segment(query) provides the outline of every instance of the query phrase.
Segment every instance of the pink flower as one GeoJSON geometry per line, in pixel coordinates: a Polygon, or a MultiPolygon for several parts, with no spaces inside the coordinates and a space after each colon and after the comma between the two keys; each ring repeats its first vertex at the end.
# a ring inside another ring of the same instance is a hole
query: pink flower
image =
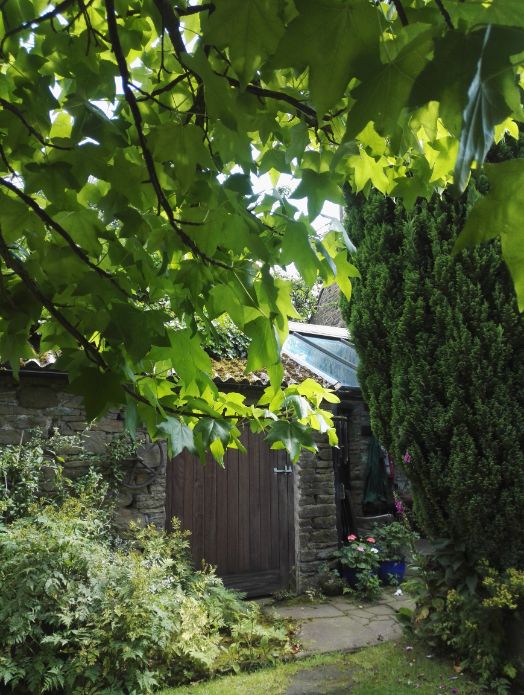
{"type": "Polygon", "coordinates": [[[374,538],[370,537],[369,537],[365,540],[370,543],[374,543],[376,542],[374,538]]]}
{"type": "Polygon", "coordinates": [[[406,464],[410,464],[411,462],[411,456],[408,450],[406,452],[403,457],[403,462],[406,464]]]}
{"type": "Polygon", "coordinates": [[[357,536],[353,534],[349,534],[347,538],[348,541],[353,541],[357,539],[357,536]]]}
{"type": "Polygon", "coordinates": [[[365,552],[365,550],[363,546],[357,546],[357,551],[364,552],[365,552]]]}
{"type": "Polygon", "coordinates": [[[400,499],[396,498],[395,501],[395,507],[397,514],[401,515],[404,514],[404,507],[403,503],[400,499]]]}

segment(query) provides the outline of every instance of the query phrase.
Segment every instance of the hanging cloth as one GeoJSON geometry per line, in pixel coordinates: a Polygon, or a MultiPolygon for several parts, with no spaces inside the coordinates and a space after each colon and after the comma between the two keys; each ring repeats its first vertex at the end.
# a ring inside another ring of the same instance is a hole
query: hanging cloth
{"type": "Polygon", "coordinates": [[[382,451],[379,443],[375,437],[371,436],[368,450],[366,479],[365,484],[363,500],[363,505],[381,506],[390,504],[392,497],[390,487],[391,483],[385,469],[382,451]]]}

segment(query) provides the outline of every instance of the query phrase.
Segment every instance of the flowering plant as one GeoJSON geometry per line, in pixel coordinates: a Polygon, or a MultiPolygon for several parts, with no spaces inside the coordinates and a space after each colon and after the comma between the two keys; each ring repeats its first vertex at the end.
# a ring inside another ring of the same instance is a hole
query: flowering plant
{"type": "Polygon", "coordinates": [[[397,521],[374,528],[374,534],[381,553],[381,559],[391,561],[400,561],[404,559],[407,550],[412,549],[414,541],[418,536],[403,523],[397,521]]]}
{"type": "Polygon", "coordinates": [[[348,535],[348,543],[343,546],[337,553],[341,563],[344,566],[358,570],[373,570],[378,567],[380,558],[380,552],[376,545],[375,538],[371,537],[358,538],[355,534],[348,535]]]}

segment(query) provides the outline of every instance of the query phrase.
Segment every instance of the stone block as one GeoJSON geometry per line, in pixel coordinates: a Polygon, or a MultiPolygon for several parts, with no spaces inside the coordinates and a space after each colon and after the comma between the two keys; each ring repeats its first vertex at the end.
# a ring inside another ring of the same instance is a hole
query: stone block
{"type": "Polygon", "coordinates": [[[317,543],[324,547],[328,543],[332,543],[336,541],[337,535],[336,527],[334,526],[330,529],[324,529],[313,531],[310,535],[310,543],[314,544],[317,543]]]}
{"type": "Polygon", "coordinates": [[[314,505],[301,507],[299,511],[299,518],[310,518],[322,516],[327,516],[331,515],[334,517],[336,513],[336,508],[334,503],[332,504],[314,505]]]}
{"type": "Polygon", "coordinates": [[[90,431],[86,433],[86,449],[92,453],[100,455],[104,453],[106,449],[106,445],[109,440],[107,436],[104,432],[96,431],[90,431]]]}
{"type": "Polygon", "coordinates": [[[58,405],[58,398],[56,392],[51,388],[47,386],[21,385],[16,392],[16,397],[18,404],[22,407],[30,409],[45,409],[58,405]]]}
{"type": "Polygon", "coordinates": [[[312,519],[312,526],[314,529],[329,528],[333,526],[334,520],[332,515],[325,517],[316,517],[312,519]]]}

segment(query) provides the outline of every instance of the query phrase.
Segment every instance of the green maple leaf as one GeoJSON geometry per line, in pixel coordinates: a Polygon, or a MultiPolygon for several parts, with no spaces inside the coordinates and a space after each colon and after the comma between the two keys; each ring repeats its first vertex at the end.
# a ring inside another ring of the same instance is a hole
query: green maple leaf
{"type": "Polygon", "coordinates": [[[466,20],[469,26],[474,26],[477,24],[498,24],[506,26],[522,26],[524,23],[524,3],[520,0],[492,0],[488,3],[484,0],[470,0],[466,3],[461,0],[447,0],[446,7],[454,24],[457,25],[460,20],[466,20]]]}
{"type": "Polygon", "coordinates": [[[170,449],[170,454],[173,458],[179,455],[185,447],[191,453],[196,453],[193,431],[187,425],[177,418],[167,416],[166,420],[158,425],[158,429],[163,435],[167,437],[170,449]]]}
{"type": "Polygon", "coordinates": [[[284,447],[287,451],[291,459],[294,463],[298,460],[300,453],[302,447],[312,451],[316,450],[312,432],[307,426],[297,422],[278,421],[273,423],[267,436],[267,440],[272,446],[272,448],[280,448],[284,447]]]}
{"type": "Polygon", "coordinates": [[[284,31],[283,23],[279,15],[281,3],[277,0],[217,0],[215,9],[204,27],[205,42],[221,48],[227,48],[232,66],[240,81],[244,85],[248,83],[264,60],[274,52],[284,31]]]}
{"type": "Polygon", "coordinates": [[[318,173],[308,169],[303,169],[301,176],[301,182],[290,197],[298,199],[307,197],[308,213],[309,219],[312,221],[320,214],[323,204],[327,200],[340,204],[344,203],[340,187],[337,184],[332,174],[328,172],[318,173]]]}
{"type": "Polygon", "coordinates": [[[209,448],[213,456],[218,463],[223,464],[225,449],[230,441],[233,424],[225,420],[217,418],[206,418],[200,419],[194,429],[195,443],[201,459],[205,457],[205,450],[209,448]]]}
{"type": "Polygon", "coordinates": [[[369,70],[364,79],[350,94],[357,102],[351,107],[348,117],[345,139],[350,140],[363,130],[369,121],[373,121],[378,132],[392,134],[398,128],[402,111],[407,105],[415,80],[425,66],[432,48],[431,27],[422,24],[410,26],[410,30],[417,29],[414,39],[384,64],[376,66],[374,71],[369,70]]]}
{"type": "Polygon", "coordinates": [[[87,368],[82,368],[80,374],[71,383],[69,388],[73,393],[77,393],[83,395],[87,421],[90,421],[99,417],[111,407],[120,403],[124,400],[124,393],[119,378],[114,373],[103,373],[95,368],[89,367],[87,368]]]}
{"type": "Polygon", "coordinates": [[[376,159],[367,154],[366,150],[361,150],[358,155],[354,155],[348,158],[348,163],[354,171],[355,187],[356,192],[360,191],[364,188],[368,181],[371,181],[372,185],[383,193],[387,192],[390,185],[390,183],[384,172],[384,166],[388,163],[382,158],[376,159]]]}
{"type": "Polygon", "coordinates": [[[496,164],[485,165],[485,169],[490,185],[489,193],[477,201],[469,215],[464,228],[455,244],[455,252],[496,237],[500,235],[503,256],[509,268],[514,284],[520,311],[524,311],[524,235],[522,225],[522,211],[524,207],[524,157],[496,164]]]}
{"type": "Polygon", "coordinates": [[[319,261],[310,241],[307,227],[303,222],[291,221],[287,224],[282,241],[282,253],[280,261],[283,267],[294,263],[308,286],[312,286],[317,276],[319,265],[319,261]]]}
{"type": "Polygon", "coordinates": [[[524,32],[520,30],[488,26],[485,30],[482,46],[478,59],[475,73],[468,89],[468,98],[463,114],[463,123],[454,175],[455,183],[460,191],[464,190],[468,181],[471,164],[475,160],[478,166],[482,164],[494,140],[494,127],[504,121],[510,114],[522,111],[520,94],[513,67],[509,61],[509,55],[521,51],[524,45],[524,32]]]}
{"type": "Polygon", "coordinates": [[[379,44],[380,28],[378,12],[365,0],[354,0],[343,2],[339,0],[295,0],[299,15],[290,24],[283,37],[275,58],[277,65],[284,67],[291,66],[301,69],[309,66],[311,97],[319,118],[342,97],[349,82],[354,77],[360,77],[368,73],[371,68],[379,62],[379,44]]]}
{"type": "Polygon", "coordinates": [[[149,137],[155,159],[162,162],[170,160],[174,163],[173,174],[182,185],[182,190],[187,190],[196,175],[198,165],[205,167],[211,167],[212,163],[210,155],[203,142],[204,138],[204,131],[198,126],[189,124],[184,126],[173,123],[165,123],[155,129],[149,137]]]}

